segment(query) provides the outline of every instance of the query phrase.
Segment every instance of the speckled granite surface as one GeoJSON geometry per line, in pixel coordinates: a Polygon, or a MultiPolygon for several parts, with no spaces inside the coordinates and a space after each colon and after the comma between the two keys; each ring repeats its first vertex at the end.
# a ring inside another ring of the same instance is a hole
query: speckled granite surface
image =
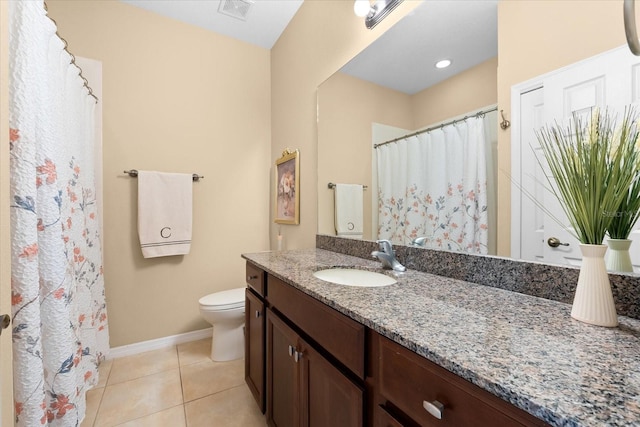
{"type": "Polygon", "coordinates": [[[317,279],[311,274],[318,269],[336,266],[353,266],[380,271],[378,262],[319,249],[243,254],[245,258],[271,274],[460,376],[523,409],[554,426],[640,426],[640,321],[620,316],[620,327],[610,329],[586,325],[570,318],[570,305],[554,301],[412,270],[400,276],[397,284],[378,288],[363,288],[335,285],[317,279]]]}
{"type": "MultiPolygon", "coordinates": [[[[398,260],[408,268],[483,285],[490,286],[571,304],[576,287],[579,273],[578,268],[515,260],[501,257],[473,255],[469,254],[402,246],[396,246],[398,260]]],[[[640,276],[628,274],[610,274],[610,281],[618,315],[640,319],[640,276]]],[[[370,253],[378,248],[375,242],[341,238],[333,236],[316,235],[316,247],[367,259],[371,258],[370,253]]]]}

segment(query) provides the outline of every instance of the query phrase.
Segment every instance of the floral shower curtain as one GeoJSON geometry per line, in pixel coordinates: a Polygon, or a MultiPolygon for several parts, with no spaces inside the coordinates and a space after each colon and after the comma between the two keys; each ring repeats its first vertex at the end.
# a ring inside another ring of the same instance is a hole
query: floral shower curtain
{"type": "Polygon", "coordinates": [[[488,240],[486,144],[483,117],[472,117],[455,124],[378,147],[376,151],[378,172],[378,202],[379,214],[378,235],[380,239],[388,239],[396,243],[408,244],[417,237],[427,237],[426,247],[486,254],[488,240]]]}
{"type": "Polygon", "coordinates": [[[14,359],[14,391],[16,426],[78,426],[85,415],[85,392],[97,383],[97,367],[108,349],[108,331],[103,279],[101,246],[97,214],[93,158],[95,101],[88,93],[60,38],[56,34],[56,27],[46,14],[42,0],[18,0],[10,3],[10,126],[13,347],[14,359]]]}

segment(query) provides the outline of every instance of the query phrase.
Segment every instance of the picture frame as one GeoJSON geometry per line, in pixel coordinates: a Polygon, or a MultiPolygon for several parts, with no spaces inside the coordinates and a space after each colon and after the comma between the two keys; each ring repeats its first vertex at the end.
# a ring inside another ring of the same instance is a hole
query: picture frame
{"type": "Polygon", "coordinates": [[[281,157],[275,161],[275,215],[274,223],[299,225],[300,197],[300,183],[299,150],[292,151],[286,148],[281,157]]]}

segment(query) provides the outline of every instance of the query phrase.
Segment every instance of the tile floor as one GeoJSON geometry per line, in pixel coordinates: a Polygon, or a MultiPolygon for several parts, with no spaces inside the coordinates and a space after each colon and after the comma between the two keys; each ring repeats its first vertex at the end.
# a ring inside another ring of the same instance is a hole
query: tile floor
{"type": "Polygon", "coordinates": [[[263,427],[267,424],[244,381],[244,359],[228,362],[214,362],[209,358],[211,341],[207,339],[131,356],[106,361],[100,367],[100,384],[87,393],[87,413],[81,427],[217,427],[263,427]]]}

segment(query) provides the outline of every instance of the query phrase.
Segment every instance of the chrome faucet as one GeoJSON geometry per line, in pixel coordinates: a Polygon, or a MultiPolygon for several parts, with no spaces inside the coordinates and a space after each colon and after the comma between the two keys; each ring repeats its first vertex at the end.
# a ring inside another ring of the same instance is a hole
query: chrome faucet
{"type": "Polygon", "coordinates": [[[414,239],[413,239],[411,243],[411,245],[416,246],[424,247],[426,243],[427,239],[427,237],[418,237],[414,239]]]}
{"type": "Polygon", "coordinates": [[[380,260],[384,268],[392,269],[395,271],[402,272],[406,271],[406,267],[401,264],[395,257],[395,252],[390,241],[388,240],[379,240],[375,241],[379,244],[380,251],[373,251],[371,254],[374,258],[380,260]]]}

